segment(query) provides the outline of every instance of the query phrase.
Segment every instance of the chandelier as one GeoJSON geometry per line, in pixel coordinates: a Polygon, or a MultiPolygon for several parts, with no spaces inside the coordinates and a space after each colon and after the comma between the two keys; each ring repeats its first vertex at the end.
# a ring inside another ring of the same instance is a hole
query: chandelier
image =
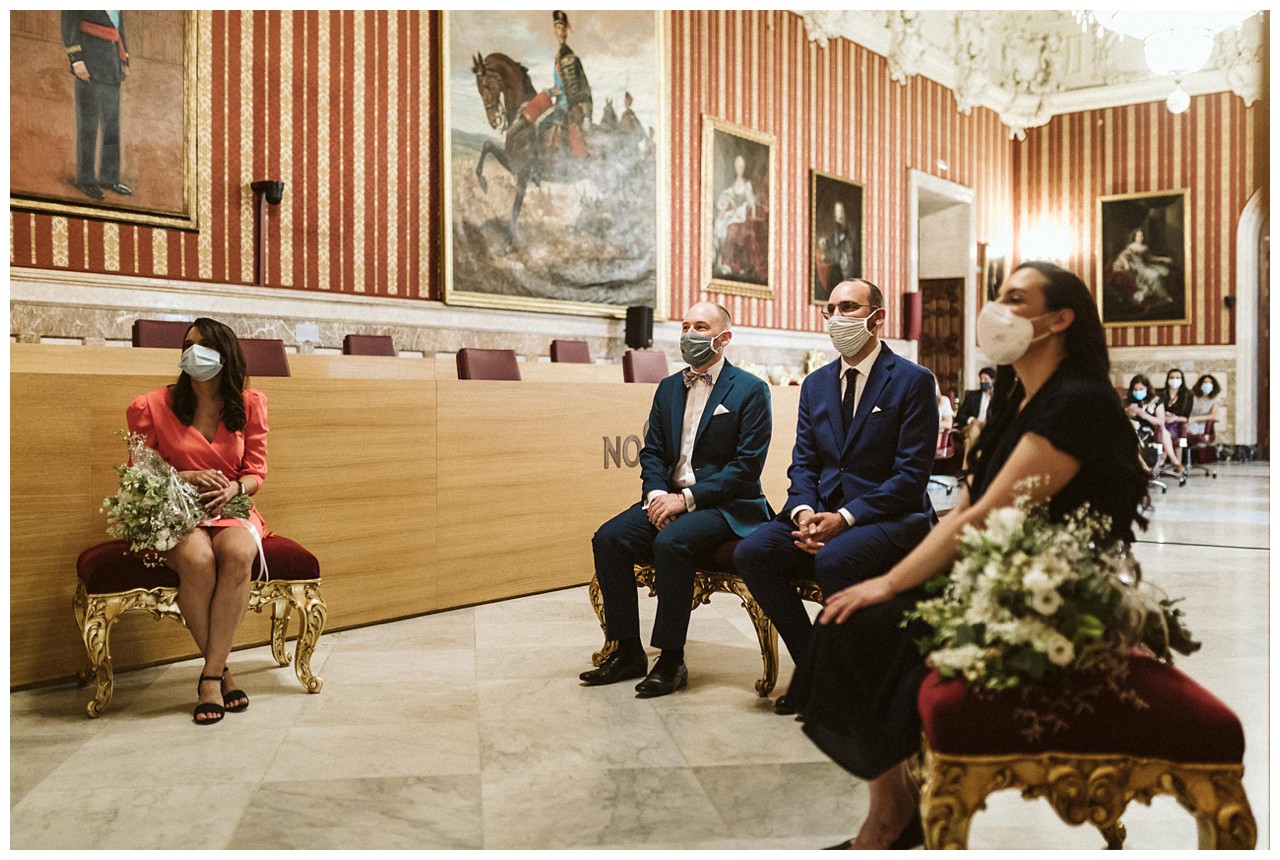
{"type": "Polygon", "coordinates": [[[1081,10],[1072,13],[1083,29],[1095,28],[1099,37],[1105,37],[1107,31],[1139,40],[1143,43],[1146,63],[1154,74],[1174,78],[1174,89],[1165,102],[1172,113],[1183,113],[1190,106],[1190,95],[1181,87],[1184,77],[1203,68],[1210,60],[1217,35],[1232,27],[1238,27],[1256,12],[1248,10],[1183,11],[1177,10],[1142,11],[1129,10],[1081,10]]]}

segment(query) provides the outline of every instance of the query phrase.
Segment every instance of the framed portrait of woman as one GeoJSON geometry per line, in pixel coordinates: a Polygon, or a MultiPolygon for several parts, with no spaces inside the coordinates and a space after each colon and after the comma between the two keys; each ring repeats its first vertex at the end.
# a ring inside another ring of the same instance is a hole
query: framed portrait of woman
{"type": "Polygon", "coordinates": [[[1191,259],[1189,223],[1189,189],[1179,189],[1099,197],[1099,246],[1096,256],[1098,269],[1096,274],[1100,312],[1105,326],[1189,324],[1189,283],[1187,275],[1191,259]]]}
{"type": "Polygon", "coordinates": [[[773,235],[772,188],[776,142],[774,137],[712,117],[703,116],[703,277],[705,291],[764,298],[773,298],[771,248],[773,235]]]}

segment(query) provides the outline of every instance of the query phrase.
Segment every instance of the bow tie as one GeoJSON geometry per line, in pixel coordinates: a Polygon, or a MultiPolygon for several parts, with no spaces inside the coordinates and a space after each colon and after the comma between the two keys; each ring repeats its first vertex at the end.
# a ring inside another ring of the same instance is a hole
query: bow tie
{"type": "Polygon", "coordinates": [[[686,368],[683,373],[684,384],[686,388],[690,388],[698,381],[704,382],[709,386],[713,386],[713,380],[709,372],[697,372],[690,368],[686,368]]]}

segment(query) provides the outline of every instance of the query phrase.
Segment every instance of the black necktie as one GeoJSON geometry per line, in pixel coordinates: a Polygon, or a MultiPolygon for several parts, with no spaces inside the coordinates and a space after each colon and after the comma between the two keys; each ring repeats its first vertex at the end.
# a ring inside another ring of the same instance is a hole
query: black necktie
{"type": "Polygon", "coordinates": [[[844,419],[844,425],[847,433],[852,424],[856,389],[856,378],[858,371],[851,367],[845,374],[846,386],[842,401],[842,411],[844,419]]]}

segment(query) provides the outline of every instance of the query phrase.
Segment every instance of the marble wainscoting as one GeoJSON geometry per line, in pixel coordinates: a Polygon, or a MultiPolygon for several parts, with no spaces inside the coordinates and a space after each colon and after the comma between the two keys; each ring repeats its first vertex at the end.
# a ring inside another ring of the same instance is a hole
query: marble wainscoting
{"type": "MultiPolygon", "coordinates": [[[[290,352],[340,352],[345,334],[391,335],[398,353],[407,358],[449,355],[464,347],[512,348],[523,361],[548,361],[551,339],[584,340],[597,363],[619,363],[626,348],[623,319],[460,307],[433,301],[319,293],[272,288],[110,276],[31,269],[11,269],[10,338],[19,342],[79,343],[128,346],[133,322],[137,318],[190,320],[198,316],[212,316],[232,326],[241,337],[282,339],[290,352]]],[[[819,350],[826,361],[836,356],[825,333],[783,331],[736,327],[731,361],[753,365],[777,383],[802,376],[810,351],[819,350]]],[[[665,352],[673,363],[679,362],[679,320],[654,322],[654,347],[665,352]]],[[[915,357],[914,342],[889,341],[897,353],[915,357]]]]}

